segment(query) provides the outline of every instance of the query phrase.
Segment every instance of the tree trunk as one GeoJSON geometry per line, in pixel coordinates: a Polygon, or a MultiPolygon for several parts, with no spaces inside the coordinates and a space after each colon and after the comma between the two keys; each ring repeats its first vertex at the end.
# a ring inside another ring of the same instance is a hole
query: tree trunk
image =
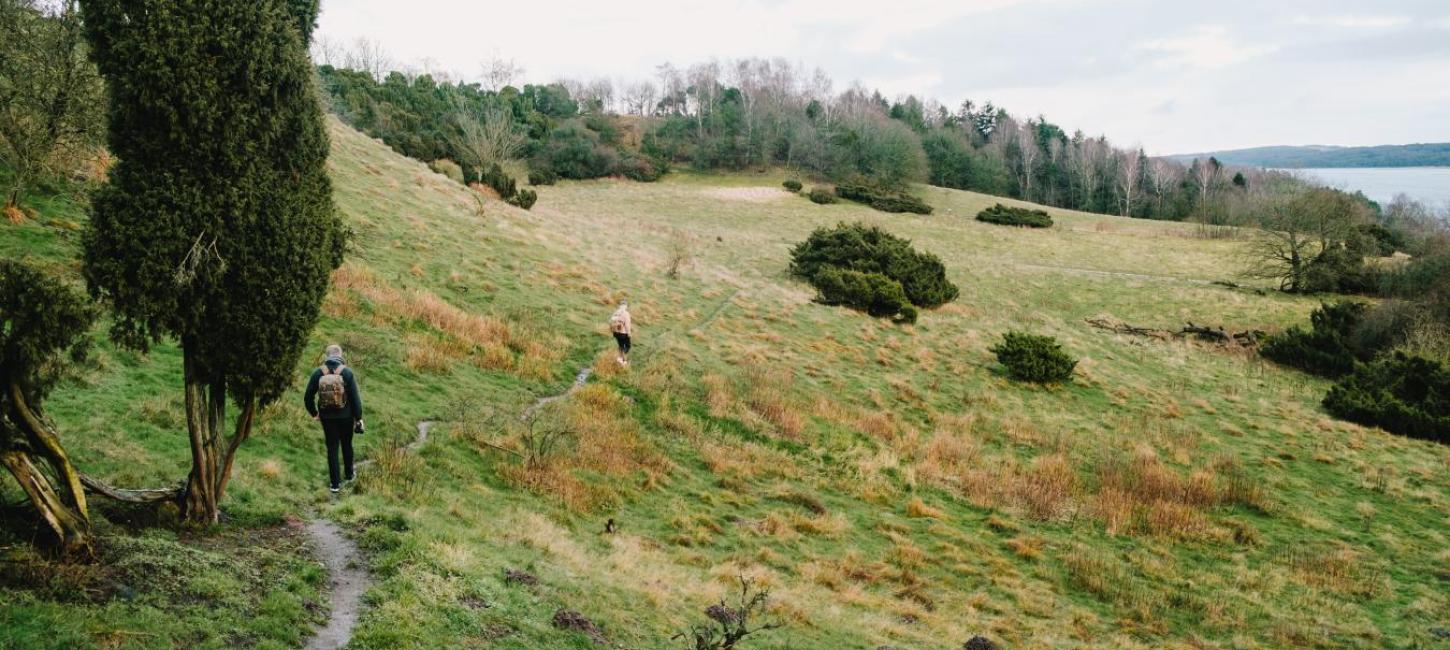
{"type": "Polygon", "coordinates": [[[185,364],[185,400],[188,430],[192,452],[192,467],[180,501],[183,517],[195,523],[214,524],[220,521],[219,503],[223,497],[237,450],[250,433],[256,406],[255,398],[246,400],[236,423],[235,431],[228,440],[224,434],[225,423],[226,387],[221,379],[209,381],[199,376],[194,361],[187,356],[185,364]]]}
{"type": "Polygon", "coordinates": [[[57,436],[30,406],[19,384],[10,381],[8,389],[12,409],[10,420],[25,434],[26,442],[23,446],[14,446],[0,453],[0,464],[4,464],[20,485],[41,517],[55,534],[65,556],[90,556],[92,549],[91,525],[86,498],[79,474],[71,463],[57,436]],[[51,468],[55,482],[35,465],[34,457],[39,457],[51,468]]]}
{"type": "Polygon", "coordinates": [[[74,504],[68,504],[61,494],[57,493],[50,481],[31,460],[27,453],[14,449],[0,452],[0,461],[16,479],[39,514],[56,536],[62,553],[67,557],[90,557],[93,549],[90,523],[84,511],[75,509],[74,504]]]}

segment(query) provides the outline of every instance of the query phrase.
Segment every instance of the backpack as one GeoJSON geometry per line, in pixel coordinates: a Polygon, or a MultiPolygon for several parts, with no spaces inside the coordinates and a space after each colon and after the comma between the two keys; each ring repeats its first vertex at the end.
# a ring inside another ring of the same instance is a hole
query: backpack
{"type": "Polygon", "coordinates": [[[625,322],[625,317],[624,313],[620,311],[616,311],[610,318],[610,325],[612,333],[625,333],[626,329],[625,322]]]}
{"type": "Polygon", "coordinates": [[[322,374],[318,381],[317,401],[319,409],[332,411],[341,410],[347,406],[347,398],[345,380],[342,374],[345,366],[340,364],[336,371],[332,371],[324,364],[320,369],[322,374]]]}

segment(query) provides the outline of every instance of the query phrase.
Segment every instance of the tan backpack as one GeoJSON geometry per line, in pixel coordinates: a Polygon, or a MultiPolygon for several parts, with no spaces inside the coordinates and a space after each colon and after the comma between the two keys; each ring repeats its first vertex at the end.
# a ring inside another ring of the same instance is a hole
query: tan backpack
{"type": "Polygon", "coordinates": [[[626,318],[624,312],[620,311],[616,311],[610,318],[610,325],[612,333],[626,333],[626,318]]]}
{"type": "Polygon", "coordinates": [[[347,406],[347,398],[345,380],[342,373],[346,366],[340,364],[335,371],[330,371],[325,364],[320,368],[322,374],[318,382],[318,409],[332,411],[341,410],[347,406]]]}

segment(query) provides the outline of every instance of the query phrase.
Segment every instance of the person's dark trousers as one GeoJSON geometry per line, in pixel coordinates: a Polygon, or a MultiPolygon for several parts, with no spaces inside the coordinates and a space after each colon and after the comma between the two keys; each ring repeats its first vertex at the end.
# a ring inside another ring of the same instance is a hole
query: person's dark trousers
{"type": "Polygon", "coordinates": [[[330,487],[339,487],[341,482],[338,453],[341,447],[342,460],[346,470],[346,476],[350,479],[354,474],[354,452],[353,447],[354,425],[352,419],[322,419],[321,421],[325,436],[330,483],[330,487]]]}
{"type": "Polygon", "coordinates": [[[629,354],[632,347],[631,337],[627,334],[615,332],[614,336],[618,345],[619,350],[621,354],[629,354]]]}

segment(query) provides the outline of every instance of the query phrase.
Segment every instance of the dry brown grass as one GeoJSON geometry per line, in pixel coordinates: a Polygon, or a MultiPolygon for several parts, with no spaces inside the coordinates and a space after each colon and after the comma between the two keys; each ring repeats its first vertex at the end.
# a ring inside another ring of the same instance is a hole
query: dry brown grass
{"type": "Polygon", "coordinates": [[[722,376],[714,373],[705,375],[700,379],[705,393],[704,397],[710,416],[720,418],[729,417],[733,409],[734,397],[728,381],[722,376]]]}
{"type": "Polygon", "coordinates": [[[908,503],[906,507],[906,513],[908,517],[915,518],[945,519],[946,515],[942,510],[930,506],[926,504],[919,498],[913,497],[908,503]]]}
{"type": "MultiPolygon", "coordinates": [[[[632,406],[627,398],[603,384],[589,384],[574,392],[558,411],[541,413],[535,417],[553,420],[537,426],[555,427],[560,434],[559,439],[573,444],[558,445],[548,453],[537,454],[523,462],[501,469],[501,474],[511,485],[556,498],[564,506],[575,511],[588,512],[618,502],[624,488],[620,480],[626,477],[638,478],[638,488],[653,489],[671,469],[670,463],[645,435],[632,413],[632,406]],[[602,476],[601,480],[585,481],[580,475],[581,471],[602,476]]],[[[515,435],[521,437],[528,431],[520,430],[515,435]]]]}
{"type": "Polygon", "coordinates": [[[878,441],[889,442],[897,436],[897,427],[890,414],[880,411],[873,411],[859,416],[855,421],[855,427],[863,433],[878,441]]]}
{"type": "Polygon", "coordinates": [[[467,355],[467,350],[456,342],[442,340],[435,336],[414,334],[406,337],[405,365],[410,371],[426,374],[446,374],[452,371],[452,361],[467,355]]]}
{"type": "Polygon", "coordinates": [[[1077,491],[1078,481],[1077,473],[1070,465],[1065,455],[1059,454],[1035,457],[1023,478],[1017,486],[1017,497],[1024,506],[1028,514],[1034,518],[1044,520],[1058,518],[1069,507],[1077,491]]]}
{"type": "Polygon", "coordinates": [[[753,364],[744,371],[744,402],[748,408],[767,422],[783,437],[797,441],[806,426],[806,421],[792,396],[793,373],[787,368],[772,368],[753,364]]]}
{"type": "Polygon", "coordinates": [[[432,293],[421,289],[397,290],[366,269],[346,263],[333,274],[334,291],[352,291],[370,304],[375,318],[385,323],[392,321],[410,321],[422,323],[467,349],[474,364],[486,369],[508,372],[525,378],[544,379],[551,377],[567,346],[563,339],[533,327],[524,326],[493,315],[471,313],[453,305],[432,293]]]}
{"type": "Polygon", "coordinates": [[[974,438],[945,429],[938,429],[931,439],[924,446],[922,459],[916,465],[918,475],[927,481],[939,485],[956,485],[960,476],[976,463],[981,452],[980,446],[974,438]]]}
{"type": "Polygon", "coordinates": [[[275,479],[279,477],[283,474],[283,466],[281,461],[275,458],[268,458],[259,463],[257,469],[257,474],[261,477],[267,479],[275,479]]]}
{"type": "Polygon", "coordinates": [[[1040,559],[1046,543],[1043,538],[1035,536],[1023,535],[1009,539],[1005,544],[1019,557],[1030,560],[1035,560],[1040,559]]]}
{"type": "Polygon", "coordinates": [[[381,449],[372,453],[373,468],[369,471],[359,473],[356,490],[363,494],[376,494],[399,500],[410,500],[421,496],[426,490],[426,478],[424,463],[420,457],[408,451],[402,441],[391,441],[381,449]]]}
{"type": "Polygon", "coordinates": [[[799,471],[794,461],[783,452],[752,442],[744,442],[739,444],[719,443],[706,440],[700,445],[700,454],[713,475],[738,480],[747,480],[757,478],[785,478],[798,476],[799,471]]]}
{"type": "Polygon", "coordinates": [[[1381,570],[1368,564],[1362,553],[1346,545],[1337,545],[1327,548],[1308,548],[1294,545],[1285,551],[1284,562],[1293,570],[1296,578],[1305,585],[1340,594],[1361,598],[1373,598],[1390,590],[1389,579],[1381,570]]]}
{"type": "Polygon", "coordinates": [[[8,221],[13,225],[18,225],[24,222],[26,218],[24,212],[14,205],[5,205],[3,209],[4,214],[8,221]]]}

